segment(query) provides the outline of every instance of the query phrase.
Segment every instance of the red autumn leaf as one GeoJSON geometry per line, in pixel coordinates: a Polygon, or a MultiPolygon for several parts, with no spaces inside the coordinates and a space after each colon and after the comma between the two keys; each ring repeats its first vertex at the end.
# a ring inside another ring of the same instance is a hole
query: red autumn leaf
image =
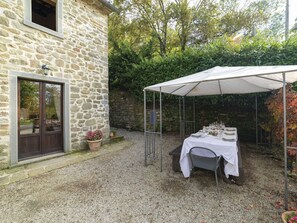
{"type": "MultiPolygon", "coordinates": [[[[283,140],[284,129],[283,128],[283,96],[282,89],[279,89],[266,100],[266,105],[271,115],[270,123],[266,124],[269,126],[269,130],[274,132],[276,140],[281,141],[283,140]]],[[[287,104],[286,108],[287,114],[287,137],[289,146],[292,142],[297,142],[297,93],[293,90],[291,86],[288,86],[286,90],[286,100],[287,104]]],[[[267,130],[267,125],[266,128],[267,130]]]]}

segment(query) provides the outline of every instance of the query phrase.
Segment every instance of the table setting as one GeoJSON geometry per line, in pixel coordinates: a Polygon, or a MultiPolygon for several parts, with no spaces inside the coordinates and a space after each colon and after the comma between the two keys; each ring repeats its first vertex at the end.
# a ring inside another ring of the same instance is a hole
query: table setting
{"type": "Polygon", "coordinates": [[[218,124],[219,123],[213,123],[206,127],[207,126],[203,126],[203,129],[198,131],[198,132],[191,134],[191,137],[198,137],[196,138],[203,137],[201,138],[208,136],[219,138],[225,141],[237,141],[237,129],[234,127],[224,127],[226,126],[222,123],[218,124]]]}
{"type": "Polygon", "coordinates": [[[239,176],[238,158],[238,154],[237,140],[238,142],[237,127],[227,127],[222,123],[216,122],[204,127],[197,132],[192,134],[184,140],[181,152],[180,161],[180,166],[184,177],[189,177],[192,166],[190,160],[189,156],[189,152],[192,147],[204,147],[213,150],[217,156],[222,156],[224,159],[224,171],[227,178],[231,175],[234,176],[239,176]]]}

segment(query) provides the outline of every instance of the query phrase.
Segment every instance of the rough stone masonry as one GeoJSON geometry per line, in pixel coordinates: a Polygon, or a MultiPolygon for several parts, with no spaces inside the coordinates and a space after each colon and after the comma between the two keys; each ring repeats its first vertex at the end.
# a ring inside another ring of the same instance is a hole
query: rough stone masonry
{"type": "Polygon", "coordinates": [[[14,99],[10,98],[9,71],[16,71],[34,74],[43,75],[41,64],[46,64],[51,68],[50,76],[69,80],[69,90],[70,124],[69,135],[71,138],[71,150],[78,150],[84,148],[84,136],[87,130],[101,128],[107,137],[109,129],[108,82],[108,17],[109,11],[97,0],[64,0],[62,7],[62,15],[63,39],[24,25],[24,1],[20,0],[1,0],[0,3],[0,169],[10,166],[10,138],[9,134],[11,126],[9,111],[9,102],[14,99]]]}

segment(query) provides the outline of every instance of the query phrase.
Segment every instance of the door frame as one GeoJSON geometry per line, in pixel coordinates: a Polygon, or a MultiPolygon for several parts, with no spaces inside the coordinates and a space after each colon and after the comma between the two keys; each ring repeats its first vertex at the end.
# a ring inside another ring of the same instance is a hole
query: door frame
{"type": "Polygon", "coordinates": [[[55,83],[62,84],[64,88],[63,101],[63,118],[64,122],[63,135],[63,144],[64,152],[66,153],[70,151],[70,91],[70,85],[69,80],[60,78],[31,73],[16,71],[9,71],[9,101],[10,123],[10,134],[9,138],[10,152],[10,165],[17,165],[19,161],[18,158],[18,79],[21,78],[38,81],[49,82],[55,83]]]}
{"type": "Polygon", "coordinates": [[[48,82],[32,80],[33,79],[18,78],[18,138],[18,142],[22,142],[24,139],[28,144],[32,139],[36,144],[38,141],[38,147],[34,147],[34,151],[30,150],[20,156],[20,150],[23,145],[19,145],[18,151],[19,153],[18,159],[22,161],[55,153],[59,153],[64,151],[63,146],[63,132],[64,126],[63,113],[64,115],[63,106],[64,84],[59,83],[55,82],[48,82]],[[39,105],[38,103],[39,130],[37,134],[32,133],[26,134],[20,134],[20,113],[21,107],[20,109],[21,93],[21,82],[24,81],[37,84],[38,88],[38,92],[39,98],[38,96],[39,105]],[[60,109],[59,114],[61,114],[60,118],[60,129],[57,131],[49,131],[46,129],[45,120],[47,119],[46,114],[46,97],[47,85],[53,85],[58,86],[60,91],[59,98],[59,107],[60,109]],[[48,141],[52,135],[56,135],[55,139],[48,141]],[[56,139],[58,143],[54,143],[54,145],[59,147],[55,147],[49,142],[55,142],[56,139]],[[29,142],[26,141],[29,140],[29,142]]]}

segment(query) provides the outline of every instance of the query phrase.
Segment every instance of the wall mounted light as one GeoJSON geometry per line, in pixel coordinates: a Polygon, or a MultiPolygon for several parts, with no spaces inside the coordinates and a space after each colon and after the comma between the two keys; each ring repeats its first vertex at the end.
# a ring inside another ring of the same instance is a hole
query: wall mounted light
{"type": "Polygon", "coordinates": [[[43,71],[44,75],[48,75],[50,70],[51,69],[47,66],[49,65],[44,65],[46,64],[42,65],[42,67],[41,67],[43,71]]]}

